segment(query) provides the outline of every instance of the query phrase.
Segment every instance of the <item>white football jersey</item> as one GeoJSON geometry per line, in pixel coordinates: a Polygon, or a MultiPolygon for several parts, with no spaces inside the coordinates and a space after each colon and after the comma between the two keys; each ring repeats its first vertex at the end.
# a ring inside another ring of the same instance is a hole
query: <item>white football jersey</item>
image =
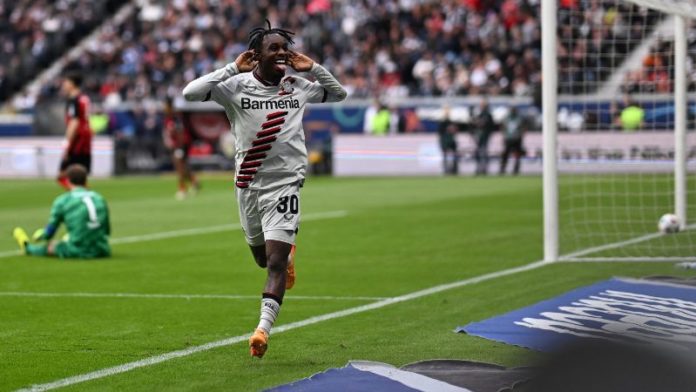
{"type": "Polygon", "coordinates": [[[260,80],[251,72],[246,72],[231,77],[212,88],[210,97],[224,108],[232,126],[236,141],[236,160],[235,181],[237,188],[268,189],[296,182],[304,179],[307,165],[307,153],[302,122],[306,103],[320,103],[326,100],[327,92],[321,84],[296,76],[285,76],[278,86],[268,85],[260,80]]]}

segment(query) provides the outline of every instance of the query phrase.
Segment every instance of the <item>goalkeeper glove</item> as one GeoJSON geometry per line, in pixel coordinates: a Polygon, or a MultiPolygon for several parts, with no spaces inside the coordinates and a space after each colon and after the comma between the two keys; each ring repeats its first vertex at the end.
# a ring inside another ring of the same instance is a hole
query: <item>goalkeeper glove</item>
{"type": "Polygon", "coordinates": [[[45,239],[44,237],[45,231],[43,228],[39,228],[33,233],[32,238],[33,241],[39,241],[45,239]]]}

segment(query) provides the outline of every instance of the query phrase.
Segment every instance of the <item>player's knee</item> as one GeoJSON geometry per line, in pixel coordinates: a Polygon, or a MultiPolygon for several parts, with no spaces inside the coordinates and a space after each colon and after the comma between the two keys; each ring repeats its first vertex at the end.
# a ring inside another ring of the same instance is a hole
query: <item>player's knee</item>
{"type": "Polygon", "coordinates": [[[267,263],[266,256],[264,255],[254,255],[255,261],[259,267],[264,268],[266,268],[267,267],[267,263]]]}
{"type": "Polygon", "coordinates": [[[287,267],[289,253],[276,251],[271,253],[266,256],[267,262],[267,269],[278,272],[284,271],[287,267]]]}

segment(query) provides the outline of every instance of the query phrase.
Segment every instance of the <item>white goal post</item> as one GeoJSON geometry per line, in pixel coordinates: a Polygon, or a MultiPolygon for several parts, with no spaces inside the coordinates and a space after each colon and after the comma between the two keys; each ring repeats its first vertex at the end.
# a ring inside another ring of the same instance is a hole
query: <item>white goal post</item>
{"type": "MultiPolygon", "coordinates": [[[[561,37],[559,31],[559,0],[541,0],[542,52],[542,125],[544,142],[543,147],[544,260],[548,262],[561,261],[630,261],[687,260],[696,258],[696,243],[683,235],[689,229],[688,202],[696,203],[688,199],[687,146],[688,106],[687,89],[692,80],[687,79],[689,21],[696,19],[696,0],[599,0],[604,2],[625,3],[633,10],[643,7],[654,12],[659,11],[661,26],[673,28],[673,55],[667,73],[671,79],[665,83],[673,86],[672,91],[651,93],[644,100],[650,100],[660,94],[673,100],[673,126],[654,134],[663,138],[668,131],[673,131],[673,155],[669,159],[670,166],[665,169],[665,162],[654,163],[661,173],[655,174],[648,164],[640,173],[635,168],[641,163],[631,162],[636,173],[602,177],[595,173],[582,175],[596,182],[575,180],[573,194],[567,197],[570,205],[566,226],[577,231],[577,245],[565,250],[561,233],[563,227],[559,188],[559,165],[559,104],[565,96],[569,107],[598,105],[594,101],[607,100],[598,91],[609,82],[606,75],[621,73],[622,65],[630,62],[630,55],[641,50],[641,45],[648,47],[648,40],[662,37],[654,26],[645,26],[640,39],[630,35],[626,39],[626,52],[620,60],[614,53],[604,53],[599,65],[592,65],[583,57],[582,64],[574,64],[582,74],[584,67],[602,69],[579,82],[577,88],[565,86],[568,91],[559,93],[559,49],[561,37]],[[679,219],[682,232],[667,240],[657,230],[659,215],[655,216],[660,207],[654,207],[665,200],[662,196],[669,197],[671,202],[664,204],[664,213],[674,213],[679,219]],[[654,241],[649,250],[637,248],[637,244],[654,241]],[[668,248],[679,241],[680,250],[673,252],[668,248]],[[638,218],[625,218],[632,213],[645,215],[638,218]],[[619,252],[615,250],[624,246],[635,248],[619,252]],[[593,188],[599,179],[605,183],[599,188],[593,188]],[[646,225],[651,219],[654,223],[652,231],[646,225]],[[661,190],[662,183],[668,184],[671,189],[661,190]],[[635,230],[629,226],[634,219],[637,223],[635,230]],[[610,217],[603,216],[601,211],[606,211],[610,217]],[[592,212],[593,202],[597,209],[592,212]],[[607,232],[601,233],[605,225],[607,232]],[[583,205],[579,206],[581,196],[583,205]]],[[[619,38],[613,37],[613,45],[623,45],[619,38]]],[[[636,29],[641,26],[628,25],[628,29],[636,29]]],[[[623,128],[627,137],[635,137],[623,128]]],[[[620,9],[614,8],[611,12],[620,13],[620,9]]],[[[588,132],[588,138],[598,135],[588,132]]],[[[614,133],[623,133],[615,128],[614,133]]],[[[590,3],[581,0],[576,3],[590,3]]]]}

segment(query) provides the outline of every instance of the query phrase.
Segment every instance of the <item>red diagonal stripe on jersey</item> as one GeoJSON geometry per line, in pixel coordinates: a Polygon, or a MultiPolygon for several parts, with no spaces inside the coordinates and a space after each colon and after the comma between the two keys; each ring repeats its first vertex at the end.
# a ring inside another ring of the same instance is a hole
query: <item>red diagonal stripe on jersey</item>
{"type": "Polygon", "coordinates": [[[288,111],[281,111],[277,112],[271,113],[267,115],[267,120],[271,120],[280,117],[282,117],[288,114],[288,111]]]}
{"type": "Polygon", "coordinates": [[[243,182],[237,181],[236,184],[237,187],[240,188],[247,188],[249,187],[249,183],[247,182],[243,182]]]}
{"type": "Polygon", "coordinates": [[[261,166],[262,162],[260,161],[252,161],[248,162],[243,162],[240,167],[241,169],[252,168],[261,166]]]}
{"type": "Polygon", "coordinates": [[[266,157],[268,155],[264,153],[258,153],[256,154],[251,154],[247,155],[244,159],[245,163],[247,161],[250,161],[262,159],[266,157]]]}
{"type": "Polygon", "coordinates": [[[242,181],[249,182],[253,180],[253,176],[249,175],[238,175],[237,177],[237,181],[242,181]]]}
{"type": "Polygon", "coordinates": [[[286,119],[282,118],[278,118],[270,121],[268,121],[266,122],[261,125],[262,129],[267,129],[284,123],[286,119]]]}
{"type": "Polygon", "coordinates": [[[239,170],[239,174],[246,175],[253,175],[257,173],[257,169],[242,169],[244,170],[239,170]]]}
{"type": "Polygon", "coordinates": [[[255,146],[261,145],[263,144],[267,144],[271,143],[277,139],[276,135],[264,138],[255,140],[251,143],[255,146]]]}
{"type": "Polygon", "coordinates": [[[248,153],[251,154],[267,151],[271,149],[273,147],[270,145],[262,145],[260,146],[254,147],[248,150],[248,153]]]}
{"type": "Polygon", "coordinates": [[[276,127],[267,130],[258,132],[256,135],[259,138],[265,137],[280,132],[281,128],[282,127],[276,127]]]}

